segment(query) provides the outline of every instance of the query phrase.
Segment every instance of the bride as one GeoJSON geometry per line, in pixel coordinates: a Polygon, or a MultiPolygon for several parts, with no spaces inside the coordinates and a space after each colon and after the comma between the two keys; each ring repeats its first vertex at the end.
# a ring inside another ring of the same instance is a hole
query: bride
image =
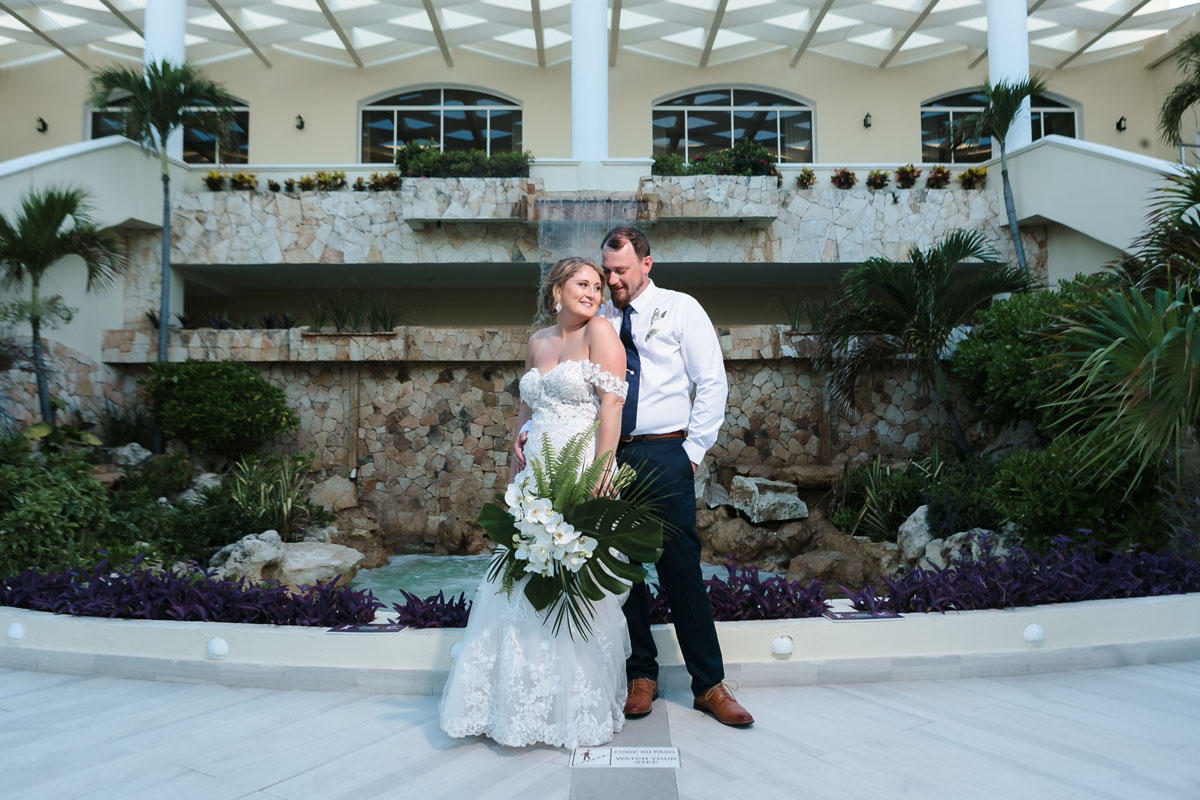
{"type": "MultiPolygon", "coordinates": [[[[519,582],[510,593],[485,578],[477,591],[460,651],[451,669],[439,708],[441,729],[454,738],[483,734],[506,746],[525,746],[540,742],[568,748],[603,744],[622,728],[626,690],[625,660],[631,652],[621,597],[610,595],[595,603],[589,638],[572,638],[564,627],[557,635],[528,601],[519,582]]],[[[544,278],[539,297],[541,310],[556,323],[531,335],[527,348],[526,371],[519,383],[522,404],[516,427],[518,432],[529,422],[528,454],[540,453],[544,435],[557,452],[575,435],[598,423],[594,452],[583,465],[606,453],[610,459],[618,443],[625,392],[625,351],[612,324],[599,316],[606,279],[599,266],[583,258],[567,258],[555,264],[544,278]]],[[[518,472],[514,463],[509,469],[509,484],[526,476],[531,464],[518,472]]]]}

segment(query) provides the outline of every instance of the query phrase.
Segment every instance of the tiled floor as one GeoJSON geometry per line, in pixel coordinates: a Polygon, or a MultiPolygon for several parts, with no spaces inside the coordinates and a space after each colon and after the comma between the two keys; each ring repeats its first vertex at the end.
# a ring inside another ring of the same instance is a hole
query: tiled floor
{"type": "MultiPolygon", "coordinates": [[[[674,773],[679,798],[832,798],[861,800],[995,798],[1110,798],[1114,800],[1200,798],[1200,762],[1194,756],[1200,736],[1200,661],[1011,677],[745,689],[737,694],[758,719],[752,729],[727,729],[690,708],[690,697],[669,692],[649,719],[627,723],[633,740],[637,725],[654,725],[680,749],[682,768],[674,773]]],[[[175,800],[237,798],[264,800],[407,798],[567,798],[573,794],[566,752],[547,748],[507,749],[479,740],[448,740],[436,727],[436,698],[232,688],[0,670],[0,797],[45,800],[92,798],[175,800]]],[[[613,770],[609,797],[654,800],[613,770]]],[[[594,782],[582,796],[603,796],[594,782]]]]}

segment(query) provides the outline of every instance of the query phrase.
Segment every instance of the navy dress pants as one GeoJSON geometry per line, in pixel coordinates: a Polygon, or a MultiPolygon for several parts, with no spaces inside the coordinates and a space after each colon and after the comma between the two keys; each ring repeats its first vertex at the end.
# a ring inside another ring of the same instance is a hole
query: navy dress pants
{"type": "MultiPolygon", "coordinates": [[[[619,445],[617,452],[618,461],[633,466],[640,476],[654,474],[654,499],[659,515],[677,530],[664,532],[664,551],[657,564],[659,582],[666,596],[676,633],[691,680],[692,694],[699,695],[724,679],[723,661],[700,566],[701,543],[696,528],[694,480],[691,464],[679,438],[636,441],[619,445]]],[[[658,679],[657,649],[650,631],[649,588],[643,583],[634,585],[624,607],[633,651],[627,662],[627,678],[658,679]]]]}

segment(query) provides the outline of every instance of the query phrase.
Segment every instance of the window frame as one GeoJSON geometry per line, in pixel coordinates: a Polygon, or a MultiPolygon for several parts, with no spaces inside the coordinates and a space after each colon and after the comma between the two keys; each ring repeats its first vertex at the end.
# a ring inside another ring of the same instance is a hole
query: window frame
{"type": "MultiPolygon", "coordinates": [[[[957,161],[953,160],[954,150],[950,150],[950,160],[942,162],[924,162],[923,120],[925,112],[950,112],[950,130],[954,129],[955,114],[963,115],[977,112],[983,106],[957,105],[934,105],[945,99],[952,98],[958,95],[976,93],[979,87],[968,87],[942,93],[926,100],[921,103],[918,110],[918,133],[920,137],[919,146],[923,163],[973,164],[980,163],[995,157],[994,148],[989,138],[989,155],[979,161],[957,161]]],[[[1072,115],[1075,133],[1073,138],[1083,139],[1082,103],[1052,92],[1043,92],[1035,97],[1060,104],[1056,106],[1046,105],[1036,105],[1031,101],[1030,114],[1047,114],[1072,115]]],[[[1045,135],[1044,116],[1037,120],[1042,133],[1032,139],[1036,141],[1045,135]]]]}
{"type": "MultiPolygon", "coordinates": [[[[251,108],[249,103],[239,98],[234,98],[237,102],[229,107],[234,114],[243,112],[247,115],[245,128],[246,136],[246,161],[226,162],[222,161],[222,149],[219,136],[215,145],[215,160],[210,162],[202,161],[188,161],[184,158],[184,163],[222,167],[233,166],[250,163],[249,139],[249,128],[251,108]]],[[[100,109],[88,103],[85,106],[85,136],[87,141],[98,138],[95,134],[95,114],[119,114],[124,110],[122,105],[111,105],[100,109]]],[[[195,106],[184,110],[191,112],[196,112],[206,110],[205,106],[195,106]]],[[[114,101],[119,102],[128,98],[128,94],[123,97],[114,97],[114,101]]],[[[186,123],[182,128],[185,132],[187,127],[186,123]]]]}
{"type": "Polygon", "coordinates": [[[691,162],[686,136],[688,112],[706,111],[710,113],[728,111],[730,119],[730,147],[740,141],[733,138],[737,127],[736,112],[755,111],[776,112],[775,123],[776,137],[775,158],[777,164],[811,164],[817,162],[816,105],[812,100],[799,95],[772,87],[746,84],[718,84],[688,88],[659,97],[651,103],[650,150],[651,156],[658,155],[655,149],[655,117],[658,112],[679,112],[684,114],[683,127],[685,134],[682,155],[687,163],[691,162]],[[784,145],[782,131],[782,119],[779,113],[786,111],[806,111],[809,115],[809,139],[810,161],[780,161],[784,145]],[[725,90],[729,95],[729,102],[724,105],[668,105],[672,100],[685,96],[725,90]],[[738,91],[762,93],[789,102],[789,105],[739,105],[735,103],[738,91]]]}
{"type": "Polygon", "coordinates": [[[484,136],[486,145],[485,154],[489,157],[492,153],[492,111],[517,112],[522,132],[520,147],[512,149],[519,152],[524,147],[523,105],[512,97],[489,89],[466,85],[438,83],[401,87],[378,93],[359,102],[356,115],[356,140],[357,163],[364,165],[394,163],[394,158],[389,162],[364,160],[364,114],[369,111],[388,111],[392,112],[393,134],[392,142],[393,156],[397,146],[397,138],[399,127],[397,114],[403,111],[438,111],[438,128],[437,145],[439,152],[445,152],[446,111],[487,112],[484,136]],[[400,94],[433,90],[439,91],[440,104],[436,104],[382,105],[378,101],[400,94]],[[447,90],[473,92],[492,97],[505,103],[498,105],[446,105],[445,94],[447,90]]]}

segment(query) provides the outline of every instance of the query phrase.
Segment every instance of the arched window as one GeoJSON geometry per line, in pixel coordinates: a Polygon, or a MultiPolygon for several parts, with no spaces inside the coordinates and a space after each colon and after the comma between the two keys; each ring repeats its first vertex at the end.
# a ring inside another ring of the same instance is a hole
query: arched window
{"type": "Polygon", "coordinates": [[[754,141],[762,144],[775,153],[779,162],[813,162],[813,110],[811,104],[758,89],[714,88],[690,92],[656,103],[653,107],[653,151],[655,155],[678,154],[690,162],[707,153],[727,148],[741,141],[754,141]]]}
{"type": "MultiPolygon", "coordinates": [[[[984,104],[984,97],[977,89],[943,95],[921,105],[922,161],[926,163],[968,163],[985,161],[992,157],[991,139],[987,136],[962,140],[959,131],[964,120],[976,114],[984,104]]],[[[1031,120],[1033,141],[1049,134],[1057,134],[1073,138],[1077,137],[1077,107],[1045,95],[1032,95],[1031,100],[1031,120]]]]}
{"type": "MultiPolygon", "coordinates": [[[[196,128],[184,125],[183,142],[183,158],[186,163],[209,164],[244,164],[249,162],[248,136],[249,124],[249,105],[237,99],[233,109],[233,122],[230,136],[227,141],[219,141],[217,137],[196,128]]],[[[120,117],[122,107],[128,103],[128,98],[119,98],[110,102],[107,108],[100,110],[93,109],[90,113],[90,130],[92,139],[123,133],[120,117]]]]}
{"type": "Polygon", "coordinates": [[[366,163],[389,163],[394,161],[395,150],[411,142],[435,145],[442,151],[481,150],[488,154],[522,150],[522,113],[520,105],[511,100],[476,90],[440,87],[409,90],[367,102],[361,107],[361,162],[366,163]]]}

